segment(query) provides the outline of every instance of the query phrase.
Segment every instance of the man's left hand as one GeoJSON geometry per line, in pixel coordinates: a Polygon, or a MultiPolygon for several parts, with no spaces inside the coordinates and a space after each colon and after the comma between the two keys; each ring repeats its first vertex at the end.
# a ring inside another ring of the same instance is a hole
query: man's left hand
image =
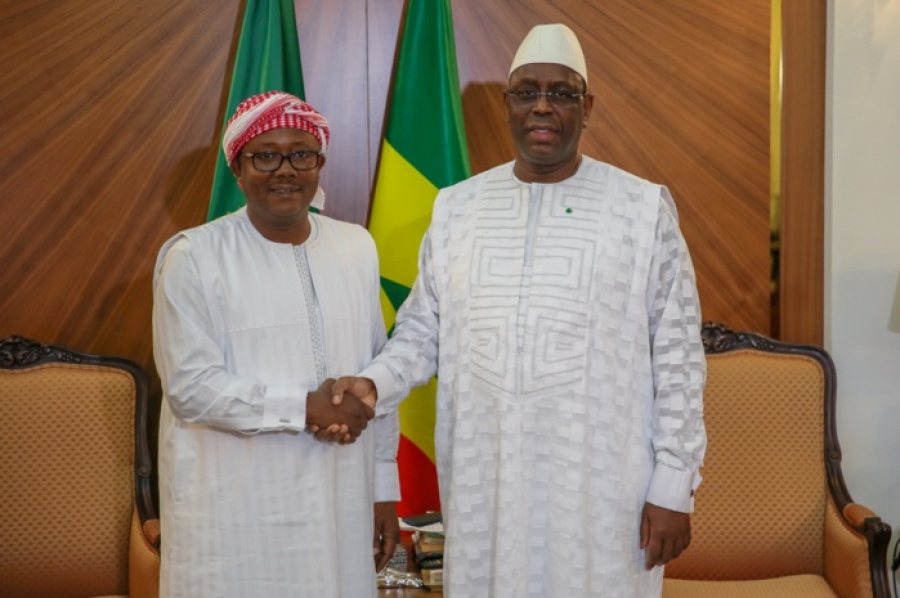
{"type": "Polygon", "coordinates": [[[381,571],[387,564],[393,555],[400,538],[400,529],[395,502],[379,502],[374,504],[374,526],[373,549],[376,573],[381,571]]]}
{"type": "Polygon", "coordinates": [[[687,548],[691,541],[690,520],[690,514],[670,510],[649,503],[645,503],[642,514],[640,529],[640,547],[646,551],[646,569],[650,570],[657,565],[663,565],[676,558],[687,548]]]}

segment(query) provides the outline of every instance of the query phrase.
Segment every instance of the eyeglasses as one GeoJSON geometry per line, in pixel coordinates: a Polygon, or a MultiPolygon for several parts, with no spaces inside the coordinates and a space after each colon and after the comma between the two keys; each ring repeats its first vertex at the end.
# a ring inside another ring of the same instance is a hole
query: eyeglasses
{"type": "Polygon", "coordinates": [[[284,154],[278,152],[264,151],[266,152],[246,153],[242,153],[243,156],[251,158],[254,168],[261,172],[274,172],[281,168],[283,161],[287,158],[292,167],[298,171],[307,171],[316,168],[319,164],[321,152],[305,151],[296,151],[284,154]]]}
{"type": "Polygon", "coordinates": [[[591,95],[586,93],[578,93],[560,90],[540,91],[533,89],[520,89],[518,90],[509,90],[507,92],[514,102],[522,106],[530,106],[536,104],[542,96],[551,104],[558,107],[571,107],[577,104],[580,99],[591,95]]]}

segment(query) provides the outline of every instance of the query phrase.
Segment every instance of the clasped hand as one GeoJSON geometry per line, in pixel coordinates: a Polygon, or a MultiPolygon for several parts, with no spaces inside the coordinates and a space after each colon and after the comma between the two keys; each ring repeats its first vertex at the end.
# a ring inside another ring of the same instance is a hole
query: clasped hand
{"type": "Polygon", "coordinates": [[[320,440],[336,442],[340,444],[350,444],[356,440],[374,416],[374,400],[370,402],[364,401],[350,392],[352,386],[344,383],[338,388],[334,379],[328,378],[316,391],[308,393],[307,398],[306,421],[308,429],[320,440]],[[336,390],[338,394],[339,399],[334,399],[336,390]]]}

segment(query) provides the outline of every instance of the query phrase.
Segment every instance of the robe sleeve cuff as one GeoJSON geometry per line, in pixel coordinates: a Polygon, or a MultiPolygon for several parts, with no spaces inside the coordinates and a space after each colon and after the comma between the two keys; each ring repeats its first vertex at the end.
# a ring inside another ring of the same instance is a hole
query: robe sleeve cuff
{"type": "Polygon", "coordinates": [[[302,431],[306,428],[306,408],[307,392],[303,390],[299,391],[295,388],[268,386],[265,393],[262,431],[275,431],[279,430],[302,431]]]}
{"type": "Polygon", "coordinates": [[[397,502],[401,499],[400,490],[398,468],[396,462],[383,462],[375,464],[374,479],[374,502],[397,502]]]}
{"type": "Polygon", "coordinates": [[[694,491],[699,485],[701,478],[699,473],[688,470],[679,470],[658,462],[655,467],[647,495],[646,501],[654,505],[678,512],[692,513],[694,505],[693,495],[694,491]]]}
{"type": "Polygon", "coordinates": [[[394,387],[395,381],[393,375],[387,367],[379,364],[373,364],[368,367],[358,374],[358,376],[368,378],[373,381],[377,391],[378,397],[375,407],[375,416],[380,417],[393,412],[397,407],[396,401],[391,400],[394,393],[394,387]]]}

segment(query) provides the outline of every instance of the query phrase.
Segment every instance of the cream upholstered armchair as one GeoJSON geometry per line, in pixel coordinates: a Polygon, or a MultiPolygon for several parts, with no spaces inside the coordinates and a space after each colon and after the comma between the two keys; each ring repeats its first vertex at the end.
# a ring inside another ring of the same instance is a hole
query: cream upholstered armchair
{"type": "Polygon", "coordinates": [[[835,426],[835,368],[827,352],[816,347],[783,343],[750,333],[735,333],[721,325],[707,323],[702,333],[708,360],[708,380],[703,404],[709,443],[703,473],[704,480],[695,497],[691,547],[666,567],[663,598],[748,598],[889,597],[886,555],[891,533],[888,525],[866,508],[852,502],[841,473],[841,454],[835,426]]]}
{"type": "Polygon", "coordinates": [[[158,523],[152,502],[149,479],[151,465],[147,441],[147,384],[145,375],[134,363],[117,358],[86,355],[15,336],[0,340],[0,595],[9,598],[76,598],[129,595],[133,598],[157,598],[159,584],[158,523]]]}

